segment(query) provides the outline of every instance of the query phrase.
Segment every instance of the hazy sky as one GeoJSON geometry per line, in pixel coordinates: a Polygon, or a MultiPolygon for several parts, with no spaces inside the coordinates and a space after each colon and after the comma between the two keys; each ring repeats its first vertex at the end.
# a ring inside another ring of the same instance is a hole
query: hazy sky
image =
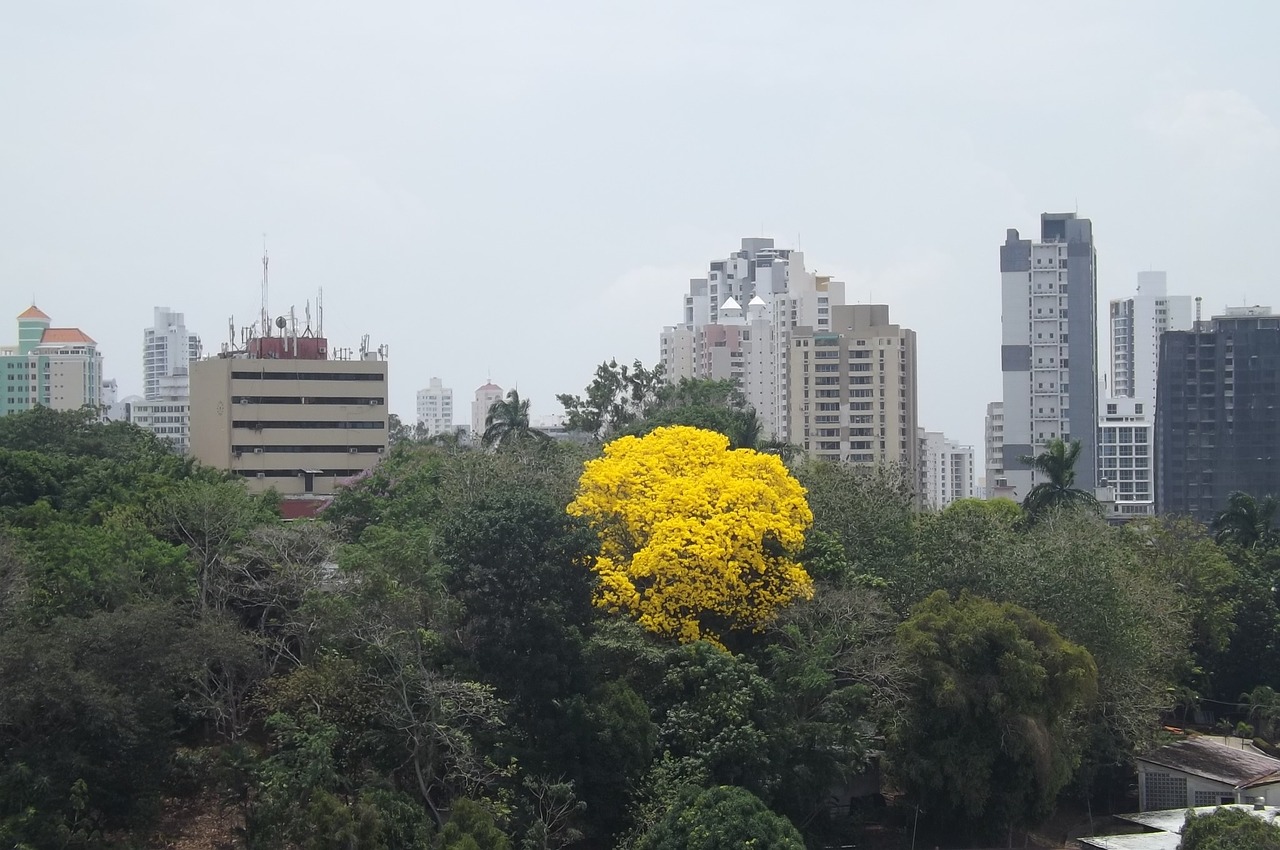
{"type": "MultiPolygon", "coordinates": [[[[78,325],[98,340],[123,393],[141,392],[141,333],[157,304],[183,311],[210,351],[258,313],[262,233],[269,234],[272,313],[299,308],[323,286],[329,338],[355,348],[362,333],[390,346],[393,411],[412,418],[415,391],[436,375],[454,388],[459,422],[467,421],[473,390],[488,377],[533,399],[534,415],[559,412],[554,393],[581,390],[601,359],[656,360],[660,326],[678,320],[687,279],[736,248],[741,236],[765,234],[804,250],[809,267],[847,280],[851,299],[890,303],[892,319],[919,332],[921,424],[981,447],[985,403],[1000,396],[998,250],[1008,226],[1034,235],[1040,211],[1077,210],[1094,221],[1101,302],[1132,292],[1136,270],[1167,269],[1172,294],[1203,295],[1209,312],[1246,300],[1280,306],[1274,250],[1280,226],[1280,2],[1173,2],[644,2],[176,2],[172,0],[0,4],[0,315],[16,316],[34,298],[58,325],[78,325]]],[[[0,342],[15,342],[16,328],[0,318],[0,342]]]]}

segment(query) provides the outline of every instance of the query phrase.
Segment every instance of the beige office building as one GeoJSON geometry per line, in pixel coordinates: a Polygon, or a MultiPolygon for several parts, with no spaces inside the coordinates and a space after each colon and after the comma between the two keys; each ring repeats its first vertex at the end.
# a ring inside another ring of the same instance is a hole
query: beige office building
{"type": "Polygon", "coordinates": [[[788,366],[788,407],[790,440],[811,457],[860,464],[903,464],[915,480],[919,468],[916,333],[890,322],[888,305],[833,305],[829,331],[803,326],[791,330],[788,366]]]}
{"type": "MultiPolygon", "coordinates": [[[[274,489],[283,496],[332,495],[343,481],[371,469],[386,452],[388,441],[388,362],[375,356],[360,360],[277,359],[281,352],[263,349],[263,358],[236,354],[191,363],[191,454],[202,463],[244,476],[253,493],[274,489]]],[[[327,352],[322,339],[303,339],[322,357],[327,352]]]]}

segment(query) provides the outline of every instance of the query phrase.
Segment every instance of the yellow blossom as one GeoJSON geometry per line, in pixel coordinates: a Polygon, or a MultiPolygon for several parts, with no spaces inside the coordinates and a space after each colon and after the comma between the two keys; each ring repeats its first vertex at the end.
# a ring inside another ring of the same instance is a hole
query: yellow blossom
{"type": "Polygon", "coordinates": [[[718,433],[685,426],[662,427],[643,437],[623,437],[605,446],[603,457],[587,463],[568,513],[586,518],[601,538],[601,552],[592,567],[599,577],[596,603],[609,610],[630,615],[648,630],[684,641],[706,639],[716,642],[722,629],[761,627],[794,599],[812,597],[812,580],[795,559],[813,519],[802,488],[777,457],[748,449],[728,450],[728,438],[718,433]]]}

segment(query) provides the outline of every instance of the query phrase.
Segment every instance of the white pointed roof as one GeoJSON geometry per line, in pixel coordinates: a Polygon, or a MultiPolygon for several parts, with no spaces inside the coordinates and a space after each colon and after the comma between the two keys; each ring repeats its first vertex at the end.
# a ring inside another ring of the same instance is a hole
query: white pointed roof
{"type": "Polygon", "coordinates": [[[767,306],[766,302],[757,294],[750,301],[748,307],[767,306]]]}
{"type": "Polygon", "coordinates": [[[740,310],[742,309],[738,302],[730,295],[721,307],[722,310],[740,310]]]}

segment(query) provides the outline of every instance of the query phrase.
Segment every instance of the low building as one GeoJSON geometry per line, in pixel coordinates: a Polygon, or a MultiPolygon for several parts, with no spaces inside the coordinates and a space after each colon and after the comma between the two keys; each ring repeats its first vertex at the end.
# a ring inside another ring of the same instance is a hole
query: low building
{"type": "Polygon", "coordinates": [[[1280,809],[1262,804],[1211,806],[1189,808],[1181,807],[1164,810],[1114,816],[1123,823],[1124,833],[1090,836],[1076,839],[1081,847],[1102,850],[1178,850],[1181,846],[1181,835],[1188,813],[1197,816],[1209,815],[1221,808],[1237,809],[1272,824],[1280,825],[1280,809]]]}
{"type": "Polygon", "coordinates": [[[17,317],[18,345],[0,347],[0,415],[25,411],[40,406],[63,411],[76,410],[87,407],[101,410],[103,388],[102,357],[94,340],[78,328],[51,327],[51,318],[33,304],[17,317]]]}
{"type": "Polygon", "coordinates": [[[254,493],[273,489],[284,497],[332,495],[345,480],[366,473],[381,459],[388,446],[388,364],[383,357],[385,350],[361,352],[359,359],[328,359],[329,345],[323,336],[251,337],[244,348],[191,364],[191,454],[202,463],[243,476],[254,493]]]}
{"type": "Polygon", "coordinates": [[[1280,802],[1280,760],[1243,748],[1237,749],[1205,737],[1191,737],[1160,748],[1149,754],[1137,757],[1140,811],[1149,811],[1253,802],[1260,796],[1270,802],[1280,802]]]}

